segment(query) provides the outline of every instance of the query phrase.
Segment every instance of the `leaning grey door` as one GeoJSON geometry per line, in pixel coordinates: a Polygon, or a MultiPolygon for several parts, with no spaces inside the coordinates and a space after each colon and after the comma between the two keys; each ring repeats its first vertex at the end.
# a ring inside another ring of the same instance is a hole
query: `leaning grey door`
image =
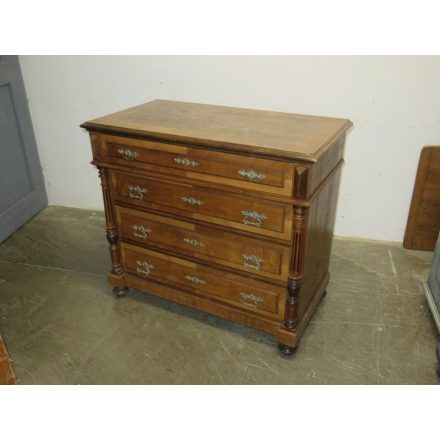
{"type": "Polygon", "coordinates": [[[434,252],[432,263],[428,280],[427,284],[425,284],[425,291],[428,301],[430,307],[432,312],[439,331],[440,333],[440,232],[438,238],[434,252]]]}
{"type": "Polygon", "coordinates": [[[0,242],[1,242],[47,205],[47,197],[30,116],[22,77],[17,56],[0,56],[0,242]]]}

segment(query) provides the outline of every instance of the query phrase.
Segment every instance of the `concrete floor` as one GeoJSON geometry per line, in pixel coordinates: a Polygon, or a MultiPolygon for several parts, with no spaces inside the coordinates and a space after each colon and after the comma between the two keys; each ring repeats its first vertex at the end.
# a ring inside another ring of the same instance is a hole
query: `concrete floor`
{"type": "Polygon", "coordinates": [[[115,299],[105,278],[109,265],[103,213],[62,207],[49,207],[0,245],[0,332],[4,337],[19,384],[437,384],[435,346],[439,338],[422,291],[421,281],[427,279],[432,253],[405,250],[397,244],[347,239],[334,239],[331,265],[331,280],[327,295],[311,320],[295,356],[287,360],[279,356],[273,336],[133,290],[124,299],[115,299]]]}

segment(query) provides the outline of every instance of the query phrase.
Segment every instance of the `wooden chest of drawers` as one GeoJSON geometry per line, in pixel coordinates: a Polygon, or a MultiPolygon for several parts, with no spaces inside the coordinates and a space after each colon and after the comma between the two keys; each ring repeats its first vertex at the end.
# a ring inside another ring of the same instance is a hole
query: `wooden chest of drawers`
{"type": "Polygon", "coordinates": [[[124,296],[130,286],[276,335],[282,353],[288,355],[294,352],[300,338],[329,281],[328,267],[346,130],[352,125],[349,120],[157,100],[81,124],[90,132],[94,163],[98,168],[101,179],[112,265],[108,278],[118,296],[124,296]]]}

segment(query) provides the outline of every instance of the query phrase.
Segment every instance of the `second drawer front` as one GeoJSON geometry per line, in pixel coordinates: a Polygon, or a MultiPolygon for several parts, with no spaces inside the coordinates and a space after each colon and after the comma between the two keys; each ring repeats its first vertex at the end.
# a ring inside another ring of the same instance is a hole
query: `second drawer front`
{"type": "Polygon", "coordinates": [[[288,266],[290,248],[265,242],[260,240],[244,237],[234,233],[224,232],[215,229],[149,213],[142,212],[127,208],[116,206],[116,215],[121,238],[136,241],[141,244],[145,244],[172,250],[191,256],[233,268],[279,280],[287,280],[288,266]]]}
{"type": "Polygon", "coordinates": [[[151,250],[121,242],[121,248],[123,263],[125,270],[143,278],[177,286],[220,300],[220,301],[237,305],[244,309],[264,314],[280,316],[283,312],[284,288],[254,280],[200,264],[193,263],[186,260],[174,257],[151,250]]]}
{"type": "Polygon", "coordinates": [[[263,235],[289,240],[291,232],[292,220],[292,207],[284,204],[264,201],[250,197],[240,196],[204,189],[190,185],[173,183],[157,179],[151,179],[113,172],[112,177],[114,195],[116,199],[130,204],[181,215],[188,217],[235,228],[263,235]]]}

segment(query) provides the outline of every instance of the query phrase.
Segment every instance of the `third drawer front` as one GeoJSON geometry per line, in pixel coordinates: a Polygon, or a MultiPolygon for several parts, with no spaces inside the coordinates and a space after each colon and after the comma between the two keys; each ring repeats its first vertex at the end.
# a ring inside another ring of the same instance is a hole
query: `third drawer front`
{"type": "Polygon", "coordinates": [[[179,287],[228,303],[239,306],[250,311],[281,317],[284,311],[285,288],[231,273],[221,270],[211,268],[202,264],[195,263],[148,249],[121,242],[121,248],[123,264],[126,271],[145,279],[179,287]]]}
{"type": "Polygon", "coordinates": [[[241,236],[234,233],[221,231],[208,227],[167,217],[139,211],[123,207],[116,206],[116,215],[121,238],[135,241],[143,245],[145,244],[172,250],[183,254],[251,273],[283,281],[287,281],[290,247],[269,243],[265,241],[241,236]]]}
{"type": "Polygon", "coordinates": [[[117,172],[112,172],[113,193],[116,200],[139,206],[205,221],[254,233],[286,240],[290,240],[292,224],[292,207],[286,204],[271,202],[251,197],[240,196],[219,191],[205,189],[188,184],[175,183],[159,179],[144,178],[117,172]]]}

